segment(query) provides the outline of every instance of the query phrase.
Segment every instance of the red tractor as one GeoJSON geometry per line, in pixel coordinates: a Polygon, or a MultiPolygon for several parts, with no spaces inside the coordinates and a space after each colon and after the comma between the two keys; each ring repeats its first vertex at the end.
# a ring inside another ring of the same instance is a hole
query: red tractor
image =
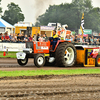
{"type": "Polygon", "coordinates": [[[17,60],[19,65],[23,66],[27,64],[28,60],[28,58],[34,58],[34,62],[35,66],[40,67],[44,66],[45,65],[52,65],[57,64],[59,66],[66,66],[64,67],[73,66],[75,64],[76,60],[76,49],[74,45],[69,41],[61,40],[58,39],[60,38],[52,38],[50,39],[46,42],[32,41],[34,42],[26,42],[26,48],[22,50],[24,51],[22,52],[20,52],[16,54],[17,56],[17,60]]]}

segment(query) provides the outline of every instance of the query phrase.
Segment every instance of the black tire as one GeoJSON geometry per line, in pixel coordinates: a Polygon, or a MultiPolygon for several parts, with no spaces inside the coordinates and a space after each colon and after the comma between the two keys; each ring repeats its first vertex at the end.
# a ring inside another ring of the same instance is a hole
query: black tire
{"type": "Polygon", "coordinates": [[[44,66],[45,62],[45,58],[43,54],[37,54],[34,58],[34,62],[35,66],[40,67],[44,66]]]}
{"type": "Polygon", "coordinates": [[[100,55],[98,55],[95,60],[95,65],[98,67],[100,67],[100,61],[97,60],[100,60],[100,55]]]}
{"type": "Polygon", "coordinates": [[[26,65],[28,63],[28,59],[27,56],[24,60],[20,59],[17,59],[18,64],[22,66],[26,65]]]}
{"type": "Polygon", "coordinates": [[[55,59],[55,57],[51,62],[50,59],[52,58],[46,58],[45,66],[54,66],[56,62],[55,59]]]}
{"type": "Polygon", "coordinates": [[[76,57],[77,55],[75,46],[71,43],[66,42],[59,44],[59,46],[57,48],[55,58],[56,58],[56,62],[58,66],[64,66],[65,67],[74,66],[74,65],[76,62],[76,57]],[[69,60],[68,61],[68,59],[69,59],[69,60]]]}

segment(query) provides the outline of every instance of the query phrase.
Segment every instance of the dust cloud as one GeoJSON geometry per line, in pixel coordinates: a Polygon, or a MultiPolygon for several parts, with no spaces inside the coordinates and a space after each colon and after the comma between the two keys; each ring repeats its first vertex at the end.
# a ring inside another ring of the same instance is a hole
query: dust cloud
{"type": "Polygon", "coordinates": [[[34,9],[35,7],[35,18],[39,17],[38,16],[43,14],[43,12],[44,14],[47,8],[48,10],[49,5],[52,5],[53,4],[53,0],[35,0],[34,9]]]}

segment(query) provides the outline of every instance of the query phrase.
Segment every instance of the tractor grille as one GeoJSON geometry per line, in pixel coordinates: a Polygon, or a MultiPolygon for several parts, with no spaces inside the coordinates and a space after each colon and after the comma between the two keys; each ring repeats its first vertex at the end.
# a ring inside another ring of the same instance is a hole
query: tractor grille
{"type": "Polygon", "coordinates": [[[33,51],[33,42],[26,42],[26,48],[32,48],[33,51]]]}

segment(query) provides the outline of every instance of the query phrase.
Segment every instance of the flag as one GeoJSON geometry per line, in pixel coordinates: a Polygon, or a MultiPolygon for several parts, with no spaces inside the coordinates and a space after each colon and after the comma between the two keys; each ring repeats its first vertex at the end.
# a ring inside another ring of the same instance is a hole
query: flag
{"type": "Polygon", "coordinates": [[[82,15],[81,24],[80,28],[82,32],[82,36],[83,38],[84,30],[84,12],[82,15]]]}

